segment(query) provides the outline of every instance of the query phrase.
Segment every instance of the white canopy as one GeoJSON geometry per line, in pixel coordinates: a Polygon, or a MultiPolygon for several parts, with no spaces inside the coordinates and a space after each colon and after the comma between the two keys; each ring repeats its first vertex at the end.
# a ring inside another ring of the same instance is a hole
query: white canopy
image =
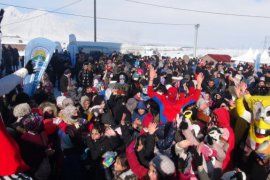
{"type": "Polygon", "coordinates": [[[252,49],[251,48],[247,51],[248,52],[242,55],[237,57],[233,57],[232,60],[235,60],[237,62],[243,62],[254,63],[254,61],[256,58],[259,52],[258,51],[258,50],[254,53],[252,49]]]}
{"type": "Polygon", "coordinates": [[[270,59],[269,54],[267,50],[264,50],[262,54],[261,53],[260,63],[263,64],[270,64],[270,59]]]}

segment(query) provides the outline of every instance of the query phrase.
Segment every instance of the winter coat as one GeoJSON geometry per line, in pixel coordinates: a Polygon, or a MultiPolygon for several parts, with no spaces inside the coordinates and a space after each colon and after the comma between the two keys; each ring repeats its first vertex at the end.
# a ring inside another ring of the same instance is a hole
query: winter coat
{"type": "Polygon", "coordinates": [[[132,116],[132,122],[136,120],[137,118],[142,122],[147,113],[147,108],[144,101],[139,101],[137,105],[135,110],[134,111],[133,115],[132,116]],[[138,112],[139,109],[143,109],[145,110],[144,114],[140,115],[138,112]]]}
{"type": "Polygon", "coordinates": [[[63,74],[60,80],[60,91],[64,93],[67,93],[68,89],[68,86],[70,82],[69,81],[68,77],[64,75],[63,74]]]}
{"type": "Polygon", "coordinates": [[[126,149],[126,153],[128,162],[130,166],[130,168],[134,173],[138,179],[142,179],[147,176],[148,170],[149,169],[147,169],[143,166],[142,166],[138,160],[134,147],[135,145],[135,141],[133,141],[126,149]]]}
{"type": "Polygon", "coordinates": [[[84,87],[91,86],[93,82],[93,72],[91,71],[85,70],[81,70],[79,73],[79,81],[81,86],[84,87]]]}
{"type": "Polygon", "coordinates": [[[182,98],[181,98],[174,103],[170,102],[166,97],[165,95],[158,94],[158,93],[153,91],[153,86],[148,86],[148,93],[149,97],[153,99],[159,106],[160,110],[160,120],[162,123],[171,122],[175,119],[176,115],[179,114],[180,110],[186,106],[190,104],[194,103],[199,99],[201,91],[197,89],[194,92],[194,94],[190,94],[188,97],[182,98]]]}
{"type": "Polygon", "coordinates": [[[0,119],[0,149],[1,147],[0,157],[1,161],[0,166],[0,176],[4,176],[11,175],[17,173],[23,172],[29,170],[29,166],[26,164],[22,158],[18,144],[16,142],[10,135],[7,131],[1,118],[0,119]]]}
{"type": "Polygon", "coordinates": [[[176,131],[176,129],[171,122],[168,127],[165,127],[165,124],[160,124],[157,131],[157,135],[159,139],[156,144],[159,150],[162,154],[166,154],[169,157],[171,157],[171,150],[172,144],[174,140],[176,131]],[[165,133],[165,132],[167,128],[168,128],[168,132],[165,133]]]}
{"type": "Polygon", "coordinates": [[[137,139],[138,136],[139,138],[140,133],[139,131],[130,126],[124,125],[125,126],[121,125],[120,126],[122,134],[122,137],[124,142],[126,146],[129,146],[131,142],[137,139]]]}
{"type": "Polygon", "coordinates": [[[97,180],[101,179],[105,179],[105,170],[102,163],[103,160],[102,155],[109,151],[115,151],[115,150],[120,144],[120,140],[118,136],[112,137],[108,137],[106,136],[96,141],[93,141],[90,136],[86,139],[86,143],[89,149],[89,153],[91,170],[90,170],[93,177],[90,178],[93,179],[97,179],[97,180]]]}
{"type": "Polygon", "coordinates": [[[230,126],[230,115],[228,111],[224,108],[219,108],[212,112],[217,115],[218,118],[217,119],[219,123],[219,126],[223,128],[225,128],[229,131],[228,146],[229,144],[228,151],[227,149],[225,160],[224,158],[222,169],[226,171],[227,170],[232,170],[230,169],[234,167],[233,166],[232,162],[231,157],[233,157],[233,153],[235,142],[235,138],[234,133],[231,127],[230,126]]]}

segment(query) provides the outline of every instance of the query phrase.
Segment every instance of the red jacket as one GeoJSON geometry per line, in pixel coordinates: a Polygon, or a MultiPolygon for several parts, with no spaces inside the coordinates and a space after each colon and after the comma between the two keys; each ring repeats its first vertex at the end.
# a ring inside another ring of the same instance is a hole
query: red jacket
{"type": "Polygon", "coordinates": [[[194,103],[199,99],[201,91],[197,89],[192,92],[194,93],[189,95],[191,96],[181,98],[174,103],[170,102],[166,97],[166,95],[162,94],[158,94],[158,93],[153,91],[153,86],[148,86],[148,96],[154,100],[159,106],[160,110],[160,119],[162,123],[171,122],[173,122],[176,117],[177,114],[179,114],[181,109],[190,104],[194,103]]]}
{"type": "Polygon", "coordinates": [[[29,167],[24,161],[21,156],[19,147],[16,142],[10,135],[6,130],[1,118],[0,119],[0,166],[0,176],[6,176],[18,173],[23,172],[30,169],[29,167]]]}
{"type": "Polygon", "coordinates": [[[227,128],[229,132],[229,136],[228,141],[229,146],[227,152],[226,151],[226,156],[223,162],[222,168],[224,172],[228,171],[233,169],[233,162],[231,161],[231,157],[233,157],[233,153],[235,142],[235,138],[234,133],[231,127],[230,126],[230,116],[228,111],[224,108],[220,108],[215,110],[214,111],[218,118],[217,119],[219,123],[219,126],[223,128],[227,128]]]}

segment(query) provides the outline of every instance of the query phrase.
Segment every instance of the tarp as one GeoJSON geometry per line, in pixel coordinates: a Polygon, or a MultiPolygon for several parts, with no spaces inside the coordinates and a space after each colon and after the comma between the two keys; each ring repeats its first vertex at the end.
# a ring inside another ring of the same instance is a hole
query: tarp
{"type": "Polygon", "coordinates": [[[33,60],[32,61],[34,67],[35,73],[30,75],[27,75],[24,80],[24,92],[28,94],[30,96],[32,96],[39,85],[41,79],[50,61],[55,49],[56,49],[57,45],[56,43],[48,39],[42,38],[35,38],[28,43],[25,50],[25,58],[24,63],[27,64],[29,60],[33,60]]]}
{"type": "Polygon", "coordinates": [[[263,64],[270,64],[270,59],[269,54],[267,50],[264,50],[262,54],[261,55],[260,63],[263,64]]]}

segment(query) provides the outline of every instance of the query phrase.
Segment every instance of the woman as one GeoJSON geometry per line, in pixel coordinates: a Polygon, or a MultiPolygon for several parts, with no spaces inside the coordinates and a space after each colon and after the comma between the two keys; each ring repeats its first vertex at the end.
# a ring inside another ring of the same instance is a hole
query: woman
{"type": "Polygon", "coordinates": [[[127,158],[125,154],[120,154],[119,157],[118,155],[114,164],[114,180],[133,180],[137,179],[133,172],[131,170],[128,163],[127,158]]]}
{"type": "Polygon", "coordinates": [[[88,110],[90,106],[90,98],[89,100],[88,96],[82,96],[80,100],[79,111],[82,118],[87,119],[88,115],[88,110]]]}
{"type": "Polygon", "coordinates": [[[90,169],[91,178],[99,180],[101,179],[105,179],[105,170],[107,170],[103,165],[103,156],[106,152],[113,151],[118,147],[120,143],[120,139],[113,129],[109,128],[105,128],[104,124],[99,123],[95,123],[93,127],[91,133],[91,135],[87,137],[86,141],[86,145],[87,145],[89,149],[90,159],[89,163],[91,168],[90,169]]]}

